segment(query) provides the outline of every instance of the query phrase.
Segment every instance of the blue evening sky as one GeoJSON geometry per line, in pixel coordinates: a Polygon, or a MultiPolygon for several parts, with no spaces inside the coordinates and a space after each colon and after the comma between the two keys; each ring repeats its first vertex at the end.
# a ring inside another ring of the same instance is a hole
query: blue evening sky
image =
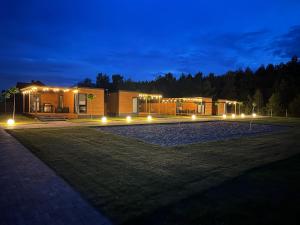
{"type": "Polygon", "coordinates": [[[154,79],[159,73],[172,72],[177,75],[181,73],[193,73],[201,71],[206,74],[210,72],[221,74],[230,69],[244,68],[248,66],[254,69],[263,64],[285,62],[295,55],[300,56],[300,0],[228,0],[224,1],[202,0],[88,0],[84,1],[70,0],[66,1],[46,0],[24,0],[20,1],[8,0],[1,0],[0,5],[0,89],[13,85],[18,81],[40,80],[52,85],[71,85],[87,77],[94,79],[97,73],[102,72],[110,75],[118,73],[135,80],[154,79]]]}

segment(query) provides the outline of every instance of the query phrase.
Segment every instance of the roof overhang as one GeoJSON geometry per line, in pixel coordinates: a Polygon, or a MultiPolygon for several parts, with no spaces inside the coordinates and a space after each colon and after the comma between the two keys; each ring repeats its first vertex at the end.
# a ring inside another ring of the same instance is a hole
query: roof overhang
{"type": "Polygon", "coordinates": [[[33,85],[21,89],[21,92],[24,94],[39,92],[67,92],[71,91],[75,92],[77,91],[78,93],[78,88],[59,87],[51,86],[37,86],[33,85]]]}

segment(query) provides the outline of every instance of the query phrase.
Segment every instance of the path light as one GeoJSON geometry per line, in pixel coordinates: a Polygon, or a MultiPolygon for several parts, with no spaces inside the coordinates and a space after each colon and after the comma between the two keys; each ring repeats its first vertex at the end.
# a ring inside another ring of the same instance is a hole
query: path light
{"type": "Polygon", "coordinates": [[[254,114],[253,112],[252,117],[256,117],[257,116],[255,112],[254,114]]]}
{"type": "Polygon", "coordinates": [[[232,119],[233,119],[237,116],[234,114],[231,115],[232,119]]]}
{"type": "Polygon", "coordinates": [[[222,115],[223,119],[226,119],[228,117],[226,116],[228,115],[224,114],[222,115]]]}
{"type": "Polygon", "coordinates": [[[148,114],[147,119],[149,122],[152,121],[152,117],[153,116],[149,115],[148,114]]]}
{"type": "Polygon", "coordinates": [[[106,123],[107,121],[107,117],[103,116],[101,119],[102,123],[106,123]]]}
{"type": "Polygon", "coordinates": [[[241,118],[245,118],[245,114],[243,112],[241,115],[241,118]]]}
{"type": "Polygon", "coordinates": [[[196,120],[196,115],[193,114],[191,117],[192,120],[196,120]]]}
{"type": "Polygon", "coordinates": [[[12,119],[8,119],[7,122],[8,125],[14,125],[15,123],[16,122],[12,119]]]}
{"type": "Polygon", "coordinates": [[[131,116],[127,116],[126,119],[127,122],[131,122],[132,119],[131,116]]]}

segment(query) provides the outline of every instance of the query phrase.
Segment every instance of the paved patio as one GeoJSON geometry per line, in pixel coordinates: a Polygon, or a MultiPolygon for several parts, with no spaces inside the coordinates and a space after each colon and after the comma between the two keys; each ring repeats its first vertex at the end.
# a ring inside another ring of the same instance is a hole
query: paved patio
{"type": "Polygon", "coordinates": [[[91,206],[75,191],[63,180],[59,177],[49,168],[18,142],[0,127],[0,224],[3,225],[91,225],[98,225],[111,224],[108,220],[91,206]]]}

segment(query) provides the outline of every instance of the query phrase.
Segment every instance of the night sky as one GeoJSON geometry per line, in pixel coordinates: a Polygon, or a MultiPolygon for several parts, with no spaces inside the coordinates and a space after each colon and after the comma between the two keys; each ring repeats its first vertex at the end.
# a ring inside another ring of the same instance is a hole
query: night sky
{"type": "Polygon", "coordinates": [[[300,56],[300,0],[253,0],[249,1],[233,0],[220,1],[198,0],[105,0],[77,1],[73,0],[65,1],[45,0],[27,1],[1,0],[0,5],[0,89],[15,85],[16,81],[40,80],[52,85],[71,85],[87,77],[94,79],[99,72],[111,74],[119,73],[134,80],[154,79],[159,73],[172,72],[177,75],[181,73],[193,73],[201,71],[206,74],[210,72],[221,74],[230,69],[244,68],[248,66],[254,69],[262,64],[286,62],[294,55],[300,56]]]}

